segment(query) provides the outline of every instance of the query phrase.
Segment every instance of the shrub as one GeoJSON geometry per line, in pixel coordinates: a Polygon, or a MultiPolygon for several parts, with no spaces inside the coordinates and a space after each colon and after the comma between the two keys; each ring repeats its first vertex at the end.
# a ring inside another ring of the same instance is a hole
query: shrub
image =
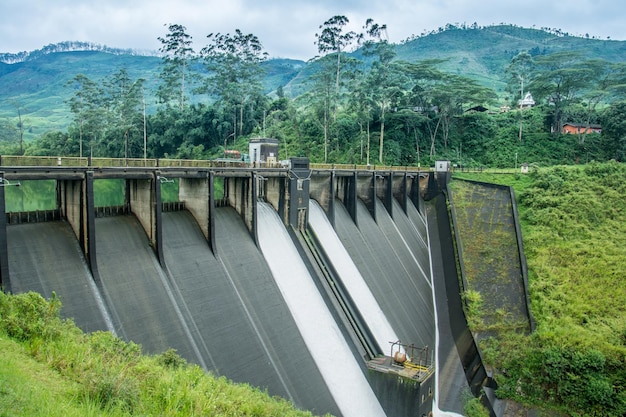
{"type": "Polygon", "coordinates": [[[62,322],[59,317],[59,312],[61,307],[61,303],[54,293],[49,303],[39,294],[34,292],[30,292],[13,296],[8,296],[0,291],[0,323],[2,328],[6,333],[10,337],[20,341],[32,341],[35,339],[49,340],[58,337],[62,330],[62,322]]]}
{"type": "Polygon", "coordinates": [[[463,297],[465,304],[467,314],[467,318],[470,328],[477,330],[482,328],[483,305],[483,301],[481,293],[478,290],[469,289],[463,292],[463,297]]]}
{"type": "Polygon", "coordinates": [[[464,412],[467,417],[489,417],[490,415],[489,411],[483,406],[478,398],[473,398],[467,402],[464,406],[464,412]]]}
{"type": "Polygon", "coordinates": [[[185,359],[181,357],[177,354],[175,349],[168,349],[168,350],[159,355],[157,355],[156,359],[159,364],[167,368],[176,369],[183,366],[187,363],[185,359]]]}

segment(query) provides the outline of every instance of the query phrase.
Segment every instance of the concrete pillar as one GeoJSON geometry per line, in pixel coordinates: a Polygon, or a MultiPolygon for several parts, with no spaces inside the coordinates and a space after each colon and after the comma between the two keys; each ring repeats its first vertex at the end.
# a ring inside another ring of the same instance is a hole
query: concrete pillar
{"type": "Polygon", "coordinates": [[[159,171],[155,171],[151,180],[153,191],[154,200],[152,203],[152,211],[154,218],[154,231],[155,251],[162,266],[165,266],[165,260],[163,248],[163,234],[162,211],[162,199],[161,194],[160,173],[159,171]]]}
{"type": "Polygon", "coordinates": [[[97,268],[95,244],[95,214],[94,191],[94,171],[86,171],[83,179],[61,180],[57,181],[58,202],[62,217],[67,221],[77,238],[86,260],[95,279],[97,280],[97,268]]]}
{"type": "Polygon", "coordinates": [[[337,196],[343,203],[355,224],[358,225],[357,216],[357,173],[356,171],[348,176],[342,176],[337,179],[337,196]]]}
{"type": "Polygon", "coordinates": [[[370,172],[365,175],[360,176],[355,172],[356,178],[357,198],[361,199],[373,218],[376,219],[376,209],[377,187],[377,178],[381,175],[375,171],[370,172]]]}
{"type": "Polygon", "coordinates": [[[208,228],[208,237],[207,237],[210,247],[214,254],[217,254],[217,248],[215,236],[216,229],[215,228],[215,195],[214,172],[210,171],[208,174],[208,182],[209,204],[209,210],[208,217],[209,215],[208,228]]]}
{"type": "Polygon", "coordinates": [[[58,197],[62,217],[66,220],[74,232],[81,245],[81,248],[85,249],[84,228],[83,218],[85,214],[84,211],[84,194],[85,178],[78,180],[61,180],[57,181],[58,197]]]}
{"type": "Polygon", "coordinates": [[[336,175],[334,170],[321,173],[317,173],[311,176],[309,188],[310,197],[319,203],[319,204],[325,212],[330,222],[334,228],[335,222],[335,209],[336,187],[336,175]]]}
{"type": "Polygon", "coordinates": [[[332,226],[335,227],[335,207],[336,189],[336,185],[337,181],[335,172],[331,170],[330,176],[329,191],[330,193],[328,203],[328,207],[326,211],[329,220],[332,226]]]}
{"type": "Polygon", "coordinates": [[[160,262],[163,262],[162,240],[160,239],[162,227],[161,222],[161,207],[160,188],[159,173],[155,172],[152,178],[131,179],[127,180],[128,196],[131,211],[137,218],[144,229],[155,252],[160,262]]]}
{"type": "Polygon", "coordinates": [[[309,168],[309,163],[308,158],[291,158],[291,168],[289,173],[288,224],[299,230],[305,230],[308,225],[308,217],[309,199],[311,171],[309,168]]]}
{"type": "Polygon", "coordinates": [[[383,173],[380,172],[375,174],[374,183],[376,190],[376,197],[382,201],[385,208],[391,217],[393,214],[393,171],[389,171],[391,172],[383,173]]]}
{"type": "Polygon", "coordinates": [[[385,189],[384,197],[383,201],[386,208],[390,216],[393,217],[393,182],[394,178],[393,171],[390,171],[386,177],[383,177],[383,182],[385,189]]]}
{"type": "Polygon", "coordinates": [[[214,218],[213,213],[215,205],[214,194],[214,173],[211,171],[204,176],[195,178],[179,178],[179,200],[185,203],[185,207],[193,215],[213,252],[216,254],[214,218]]]}
{"type": "Polygon", "coordinates": [[[96,249],[95,207],[94,192],[94,171],[87,171],[83,183],[83,194],[81,216],[81,230],[80,234],[84,252],[92,273],[93,278],[100,287],[100,280],[97,266],[96,249]]]}
{"type": "Polygon", "coordinates": [[[407,182],[408,196],[420,213],[424,214],[425,212],[423,204],[424,196],[426,192],[428,181],[428,173],[424,178],[419,172],[413,177],[407,178],[407,182]]]}
{"type": "Polygon", "coordinates": [[[248,227],[254,242],[258,248],[259,243],[258,238],[258,196],[259,188],[258,173],[253,172],[247,183],[248,187],[247,188],[248,192],[243,200],[248,203],[246,209],[241,212],[244,213],[244,220],[248,227]]]}
{"type": "Polygon", "coordinates": [[[256,171],[252,171],[250,176],[242,177],[229,177],[225,178],[225,190],[228,194],[226,198],[230,206],[236,209],[244,221],[255,242],[257,242],[256,224],[257,218],[257,208],[258,182],[263,181],[263,177],[259,175],[256,171]]]}
{"type": "Polygon", "coordinates": [[[392,179],[393,196],[399,203],[404,213],[406,214],[408,209],[407,205],[408,203],[407,187],[409,175],[415,175],[413,174],[409,174],[405,172],[402,176],[394,175],[392,179]]]}
{"type": "Polygon", "coordinates": [[[274,207],[285,226],[289,224],[288,212],[289,202],[289,194],[288,179],[282,176],[262,177],[264,176],[259,175],[256,182],[258,197],[260,197],[270,204],[274,207]]]}

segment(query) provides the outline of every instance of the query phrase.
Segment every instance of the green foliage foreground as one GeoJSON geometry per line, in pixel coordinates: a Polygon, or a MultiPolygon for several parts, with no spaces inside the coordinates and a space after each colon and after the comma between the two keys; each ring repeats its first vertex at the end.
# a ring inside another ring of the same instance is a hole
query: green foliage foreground
{"type": "Polygon", "coordinates": [[[122,341],[106,331],[85,335],[72,322],[59,319],[60,302],[56,298],[46,301],[37,293],[9,295],[0,292],[0,416],[131,416],[311,416],[310,412],[298,411],[287,401],[270,397],[265,393],[246,385],[230,383],[227,379],[214,377],[196,366],[189,365],[172,350],[153,356],[142,356],[140,346],[122,341]]]}
{"type": "Polygon", "coordinates": [[[487,360],[502,373],[498,376],[499,395],[525,403],[558,410],[572,416],[625,416],[626,410],[626,225],[626,165],[610,163],[540,169],[528,175],[480,177],[487,181],[505,183],[515,188],[521,217],[525,251],[528,263],[531,306],[538,328],[530,337],[511,332],[481,345],[487,360]]]}

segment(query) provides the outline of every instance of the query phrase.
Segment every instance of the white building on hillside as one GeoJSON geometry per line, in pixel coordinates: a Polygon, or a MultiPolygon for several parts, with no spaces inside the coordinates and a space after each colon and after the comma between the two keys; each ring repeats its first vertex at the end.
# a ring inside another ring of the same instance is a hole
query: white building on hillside
{"type": "Polygon", "coordinates": [[[517,101],[520,108],[529,108],[534,106],[535,102],[530,92],[527,92],[524,98],[517,101]]]}

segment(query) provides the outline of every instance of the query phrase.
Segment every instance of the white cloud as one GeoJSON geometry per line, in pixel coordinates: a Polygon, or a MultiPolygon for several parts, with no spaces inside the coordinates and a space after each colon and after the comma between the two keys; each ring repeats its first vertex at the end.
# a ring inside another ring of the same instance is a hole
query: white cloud
{"type": "Polygon", "coordinates": [[[37,49],[47,44],[63,41],[83,41],[104,44],[114,47],[157,50],[160,44],[156,38],[167,34],[166,23],[184,24],[194,41],[194,48],[199,51],[206,43],[205,35],[213,32],[232,33],[236,29],[255,34],[261,41],[270,56],[309,59],[316,55],[315,34],[323,22],[334,15],[346,15],[351,21],[350,30],[359,30],[367,18],[387,24],[390,41],[399,42],[411,36],[434,30],[448,23],[477,23],[482,26],[500,23],[509,23],[527,27],[547,27],[560,29],[571,34],[597,36],[601,38],[626,39],[625,13],[621,3],[616,0],[573,0],[569,2],[546,2],[542,0],[528,0],[517,2],[490,0],[475,2],[464,0],[425,1],[421,0],[389,0],[385,2],[366,2],[358,0],[320,0],[315,2],[300,0],[275,0],[263,1],[245,0],[217,1],[180,0],[176,2],[161,0],[55,0],[4,0],[0,17],[0,52],[14,52],[37,49]]]}

